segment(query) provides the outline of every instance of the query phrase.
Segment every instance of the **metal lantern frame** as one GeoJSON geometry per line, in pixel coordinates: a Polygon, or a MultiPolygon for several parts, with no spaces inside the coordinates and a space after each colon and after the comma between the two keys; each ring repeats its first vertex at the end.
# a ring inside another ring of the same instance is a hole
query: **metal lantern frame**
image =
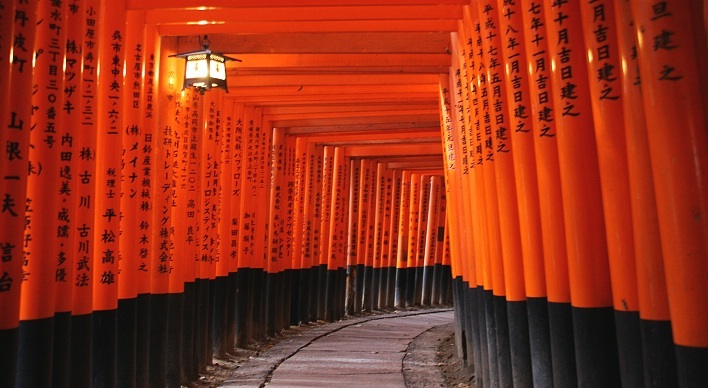
{"type": "Polygon", "coordinates": [[[224,89],[228,94],[226,67],[226,62],[231,61],[236,61],[241,62],[241,60],[226,56],[220,53],[214,52],[209,49],[210,43],[206,35],[202,41],[203,50],[174,54],[169,57],[185,58],[185,70],[183,86],[183,90],[189,87],[194,87],[201,95],[212,88],[219,88],[224,89]]]}

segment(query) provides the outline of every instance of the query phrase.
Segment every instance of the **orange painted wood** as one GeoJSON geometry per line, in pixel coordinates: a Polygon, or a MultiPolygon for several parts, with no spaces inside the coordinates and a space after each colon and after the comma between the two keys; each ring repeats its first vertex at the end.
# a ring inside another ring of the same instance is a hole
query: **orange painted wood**
{"type": "MultiPolygon", "coordinates": [[[[196,9],[200,7],[252,7],[254,2],[247,0],[209,0],[209,2],[190,0],[127,0],[128,9],[176,8],[192,8],[196,9]]],[[[295,5],[300,6],[341,6],[352,5],[348,0],[262,0],[259,5],[265,7],[291,7],[295,5]]],[[[362,5],[376,5],[380,6],[399,5],[410,5],[418,4],[422,5],[441,4],[459,5],[467,3],[465,0],[393,0],[361,0],[356,3],[362,5]]]]}
{"type": "MultiPolygon", "coordinates": [[[[136,283],[137,281],[137,294],[150,294],[150,271],[149,264],[152,260],[151,238],[153,231],[152,215],[154,192],[154,180],[156,173],[156,157],[155,143],[159,126],[159,113],[157,101],[159,97],[160,83],[166,81],[160,79],[161,49],[161,40],[154,28],[146,26],[143,44],[144,49],[142,59],[143,64],[142,69],[143,80],[141,93],[142,105],[142,131],[143,145],[140,149],[139,158],[140,167],[139,176],[141,189],[140,194],[140,209],[137,222],[139,233],[137,253],[138,257],[136,283]]],[[[173,101],[167,110],[167,114],[174,114],[173,101]]],[[[170,281],[175,274],[174,270],[174,256],[173,263],[170,273],[170,281]]],[[[183,281],[181,274],[175,278],[180,285],[183,281]]],[[[174,159],[177,145],[172,143],[174,159]]],[[[137,70],[133,69],[133,79],[136,80],[137,70]]],[[[173,134],[177,135],[178,126],[174,126],[173,134]]]]}
{"type": "Polygon", "coordinates": [[[344,150],[340,147],[335,147],[333,151],[332,160],[332,192],[330,198],[330,208],[329,241],[327,251],[327,265],[329,270],[333,270],[344,268],[345,264],[345,248],[346,238],[345,234],[348,215],[346,211],[347,195],[346,185],[347,181],[347,164],[345,159],[344,150]]]}
{"type": "Polygon", "coordinates": [[[385,164],[381,163],[376,163],[374,193],[374,232],[373,249],[372,253],[373,259],[373,268],[382,268],[382,256],[384,235],[385,201],[385,183],[386,177],[385,164]]]}
{"type": "Polygon", "coordinates": [[[703,275],[708,269],[708,229],[705,218],[708,207],[708,195],[705,184],[708,165],[708,138],[705,93],[706,84],[705,70],[707,54],[705,33],[705,6],[697,2],[668,1],[658,5],[632,1],[632,9],[637,30],[640,69],[647,128],[662,244],[674,342],[680,345],[708,348],[708,334],[705,329],[708,322],[708,309],[705,302],[708,286],[703,275]]]}
{"type": "MultiPolygon", "coordinates": [[[[84,8],[79,10],[83,22],[70,25],[69,34],[73,37],[73,27],[80,26],[79,35],[84,37],[76,42],[81,46],[82,65],[77,75],[80,79],[80,84],[75,94],[79,100],[75,111],[79,116],[79,132],[75,140],[75,146],[79,150],[74,168],[77,179],[75,190],[77,205],[73,214],[77,235],[71,250],[76,253],[73,282],[72,315],[84,315],[93,312],[93,269],[94,253],[93,246],[98,236],[94,233],[95,227],[94,210],[96,205],[95,192],[97,182],[96,175],[96,153],[97,149],[96,138],[97,109],[96,102],[97,90],[95,86],[97,79],[95,68],[97,64],[98,46],[97,36],[88,33],[96,31],[94,27],[98,17],[97,11],[100,7],[99,0],[86,0],[84,8]]],[[[73,96],[66,100],[73,101],[73,96]]]]}
{"type": "MultiPolygon", "coordinates": [[[[232,121],[231,126],[233,130],[232,137],[232,152],[231,150],[232,162],[231,172],[232,178],[232,183],[229,190],[230,212],[229,244],[228,246],[230,261],[229,272],[238,272],[239,264],[240,249],[242,242],[241,238],[242,232],[241,228],[242,224],[241,199],[243,195],[242,185],[245,168],[244,152],[244,142],[245,109],[244,104],[234,103],[232,121]]],[[[225,103],[229,103],[228,99],[225,103]]]]}
{"type": "Polygon", "coordinates": [[[615,2],[616,21],[618,40],[618,54],[623,62],[628,64],[621,69],[621,92],[624,109],[624,121],[629,173],[629,187],[631,199],[637,278],[637,287],[640,315],[641,319],[670,321],[670,317],[663,258],[649,148],[645,113],[640,84],[636,81],[640,78],[638,57],[634,53],[637,43],[630,1],[615,2]]]}
{"type": "Polygon", "coordinates": [[[603,0],[591,5],[583,3],[581,7],[585,46],[587,50],[588,74],[600,173],[608,254],[612,287],[613,307],[620,311],[638,311],[637,277],[635,261],[630,191],[628,183],[629,179],[625,127],[616,123],[624,123],[624,109],[621,95],[620,60],[618,49],[618,32],[613,1],[603,0]],[[590,32],[600,27],[607,27],[604,36],[590,32]]]}
{"type": "Polygon", "coordinates": [[[232,101],[224,99],[221,95],[219,115],[217,118],[220,124],[219,151],[220,155],[219,176],[219,191],[220,195],[218,211],[218,229],[219,247],[218,251],[219,257],[216,276],[220,277],[227,276],[231,273],[237,271],[237,256],[235,247],[231,246],[232,237],[231,230],[233,171],[234,158],[233,153],[234,134],[235,130],[233,117],[234,113],[234,105],[232,101]]]}
{"type": "Polygon", "coordinates": [[[270,179],[269,153],[272,142],[272,127],[269,122],[263,120],[261,108],[257,107],[255,110],[256,147],[257,158],[255,162],[257,167],[257,182],[256,180],[257,192],[256,198],[257,204],[256,224],[255,235],[256,239],[255,256],[255,262],[256,268],[261,268],[265,269],[267,259],[266,255],[267,235],[267,201],[257,199],[267,198],[268,183],[270,179]]]}
{"type": "MultiPolygon", "coordinates": [[[[67,206],[67,194],[71,193],[68,184],[69,172],[59,168],[61,152],[65,149],[61,143],[64,130],[63,115],[57,113],[63,105],[63,79],[61,71],[51,71],[62,66],[64,47],[58,43],[64,36],[50,28],[50,15],[55,12],[65,15],[62,5],[40,3],[37,12],[36,40],[34,46],[34,53],[47,53],[47,55],[36,54],[33,66],[33,80],[38,86],[32,97],[32,113],[28,158],[29,173],[27,179],[27,200],[24,215],[24,258],[21,289],[20,320],[27,320],[51,317],[55,311],[55,296],[58,291],[68,291],[66,287],[59,287],[59,282],[69,282],[65,275],[57,278],[58,271],[66,268],[61,259],[67,260],[65,248],[58,244],[68,244],[68,228],[58,235],[57,231],[64,223],[58,215],[63,206],[67,206]],[[58,55],[49,55],[52,50],[58,55]],[[62,187],[65,181],[67,186],[62,187]]],[[[56,25],[63,29],[66,20],[62,17],[54,21],[56,25]]]]}
{"type": "MultiPolygon", "coordinates": [[[[450,199],[451,208],[455,209],[451,212],[459,214],[461,207],[458,196],[459,192],[450,188],[460,186],[459,176],[456,172],[457,166],[455,140],[457,136],[453,123],[451,113],[452,105],[450,89],[450,75],[441,75],[439,89],[439,104],[441,113],[440,124],[443,148],[443,155],[445,168],[444,172],[446,192],[450,199]]],[[[457,218],[451,214],[449,222],[450,228],[450,233],[454,244],[451,244],[450,258],[451,269],[453,278],[466,275],[461,267],[460,256],[457,243],[461,232],[457,218]]],[[[403,179],[402,194],[405,194],[405,185],[406,171],[404,171],[403,179]]],[[[404,233],[405,229],[401,226],[400,233],[404,233]]],[[[401,214],[403,215],[405,209],[401,208],[401,214]]],[[[401,250],[399,242],[399,252],[401,250]]]]}
{"type": "Polygon", "coordinates": [[[255,232],[256,224],[256,214],[258,194],[257,177],[258,167],[255,161],[257,157],[256,146],[257,148],[255,121],[255,109],[251,106],[246,106],[244,111],[243,144],[241,183],[240,212],[239,210],[241,226],[239,231],[241,238],[238,255],[239,268],[254,268],[256,236],[255,232]]]}
{"type": "Polygon", "coordinates": [[[523,258],[523,273],[526,297],[546,297],[546,284],[543,262],[543,249],[541,231],[541,214],[539,204],[538,183],[535,158],[533,123],[534,116],[531,107],[531,94],[529,86],[528,62],[524,47],[523,10],[521,2],[511,3],[497,0],[497,9],[499,13],[500,30],[508,32],[500,39],[505,66],[506,86],[506,96],[508,115],[508,128],[513,145],[513,160],[518,208],[519,234],[523,258]]]}
{"type": "Polygon", "coordinates": [[[72,191],[62,198],[67,200],[62,203],[62,209],[61,213],[67,215],[62,220],[61,228],[68,228],[69,235],[64,244],[65,262],[56,269],[63,272],[61,276],[66,276],[66,281],[57,283],[57,291],[55,295],[55,311],[60,312],[73,312],[75,307],[74,296],[77,291],[82,299],[88,299],[88,311],[90,311],[91,298],[83,293],[77,285],[76,271],[79,254],[75,249],[78,237],[78,227],[76,215],[79,203],[78,188],[79,184],[78,167],[82,149],[79,144],[81,135],[81,116],[78,108],[81,104],[82,56],[81,48],[85,31],[85,9],[80,8],[73,12],[68,12],[66,22],[66,50],[64,80],[64,106],[62,112],[63,116],[64,130],[67,141],[62,141],[62,167],[72,172],[71,180],[66,179],[72,191]]]}
{"type": "Polygon", "coordinates": [[[303,236],[302,239],[303,242],[302,265],[302,269],[310,269],[314,264],[314,232],[316,228],[314,223],[315,201],[316,194],[317,154],[315,143],[307,143],[305,159],[305,164],[306,176],[304,192],[303,236]]]}
{"type": "Polygon", "coordinates": [[[271,178],[269,188],[269,207],[267,249],[267,264],[266,269],[268,273],[278,273],[282,263],[285,259],[282,242],[285,236],[284,220],[285,194],[284,180],[286,159],[285,131],[281,128],[273,128],[272,146],[270,154],[271,164],[271,178]]]}
{"type": "Polygon", "coordinates": [[[315,173],[314,198],[313,227],[313,249],[312,264],[314,268],[321,264],[322,236],[321,222],[323,217],[322,200],[324,193],[325,178],[324,173],[326,169],[325,150],[324,146],[317,145],[315,148],[315,173]]]}
{"type": "Polygon", "coordinates": [[[307,166],[307,161],[308,157],[307,152],[309,145],[305,138],[297,137],[295,147],[294,176],[295,180],[294,185],[294,203],[293,226],[293,251],[291,260],[293,269],[303,269],[303,264],[304,245],[305,218],[306,188],[308,171],[307,166]]]}
{"type": "Polygon", "coordinates": [[[176,9],[158,10],[147,10],[146,15],[146,22],[150,24],[188,24],[202,20],[213,20],[237,23],[260,21],[275,23],[276,22],[299,21],[335,21],[358,20],[423,20],[456,19],[461,18],[461,7],[452,5],[409,5],[405,7],[380,5],[374,6],[350,5],[343,4],[338,6],[320,7],[282,7],[276,8],[254,7],[248,7],[195,10],[176,9]]]}
{"type": "Polygon", "coordinates": [[[549,302],[570,303],[570,290],[567,266],[567,253],[563,212],[563,201],[560,183],[560,164],[558,158],[557,131],[553,103],[553,92],[550,81],[551,75],[551,62],[548,53],[548,39],[544,8],[536,6],[531,0],[522,0],[524,29],[530,33],[525,34],[524,46],[529,63],[528,72],[530,78],[529,87],[532,114],[534,118],[533,123],[534,144],[539,194],[539,206],[541,213],[541,235],[543,244],[546,291],[549,302]]]}
{"type": "Polygon", "coordinates": [[[330,227],[332,220],[332,207],[333,185],[334,163],[334,147],[329,146],[325,146],[323,150],[322,173],[320,205],[319,249],[318,261],[319,265],[327,265],[329,260],[328,254],[330,247],[330,235],[331,231],[330,227]]]}
{"type": "Polygon", "coordinates": [[[359,160],[349,160],[349,183],[348,212],[347,239],[346,262],[348,267],[356,265],[358,252],[360,228],[359,222],[360,202],[361,164],[359,160]]]}
{"type": "MultiPolygon", "coordinates": [[[[516,187],[516,182],[514,170],[514,158],[511,137],[510,119],[507,109],[511,101],[507,100],[503,61],[501,36],[503,32],[500,27],[496,1],[489,0],[479,3],[479,14],[483,23],[482,34],[487,35],[492,34],[497,36],[490,39],[484,39],[486,72],[489,96],[489,110],[485,112],[485,120],[489,118],[491,122],[491,128],[494,134],[493,139],[494,154],[493,159],[497,198],[503,265],[500,269],[503,273],[506,297],[509,301],[518,301],[525,300],[525,289],[516,187]]],[[[487,127],[485,121],[485,132],[487,127]]]]}
{"type": "Polygon", "coordinates": [[[557,134],[568,258],[568,264],[572,305],[576,307],[612,307],[612,299],[605,229],[596,144],[594,132],[586,63],[584,48],[579,4],[570,2],[558,7],[553,5],[551,1],[543,1],[547,17],[547,32],[549,37],[558,37],[561,30],[561,40],[549,45],[549,53],[552,63],[551,75],[554,107],[557,123],[557,134]],[[569,19],[559,19],[549,15],[557,16],[560,11],[569,19]],[[564,49],[571,50],[570,56],[566,59],[564,49]],[[576,99],[568,98],[568,83],[572,92],[570,96],[576,99]]]}
{"type": "Polygon", "coordinates": [[[117,308],[118,292],[118,270],[120,198],[120,177],[121,157],[120,142],[122,130],[122,113],[121,96],[123,80],[123,62],[125,54],[125,23],[126,13],[124,4],[102,2],[101,6],[99,24],[99,45],[98,52],[99,64],[107,64],[98,75],[98,81],[97,106],[96,190],[94,199],[96,204],[94,213],[95,219],[94,236],[93,285],[93,310],[113,310],[117,308]],[[110,86],[117,84],[118,88],[110,86]]]}
{"type": "MultiPolygon", "coordinates": [[[[195,279],[194,267],[194,257],[188,253],[191,247],[196,244],[193,232],[189,234],[188,229],[192,226],[188,219],[189,212],[193,212],[189,206],[190,172],[190,146],[191,130],[189,112],[190,96],[175,93],[174,89],[170,90],[165,78],[160,80],[159,101],[163,103],[160,116],[161,128],[171,127],[173,134],[173,159],[172,164],[174,185],[173,190],[173,205],[171,209],[171,214],[173,225],[172,271],[169,278],[169,293],[181,293],[184,289],[184,283],[193,283],[195,279]]],[[[161,69],[166,69],[170,61],[165,61],[163,55],[161,62],[161,69]]],[[[154,192],[156,199],[160,189],[156,187],[154,192]]],[[[157,133],[155,137],[163,137],[157,133]]],[[[155,161],[159,167],[160,161],[155,161]]]]}
{"type": "Polygon", "coordinates": [[[403,179],[401,170],[390,169],[391,186],[390,203],[387,205],[390,206],[389,234],[388,239],[389,242],[387,252],[387,266],[391,268],[398,268],[398,261],[399,241],[401,212],[402,194],[402,189],[403,179]]]}
{"type": "MultiPolygon", "coordinates": [[[[141,191],[146,190],[149,196],[150,186],[143,186],[142,154],[144,147],[149,146],[145,138],[143,114],[143,67],[145,56],[145,36],[144,13],[128,12],[126,23],[125,48],[126,55],[125,64],[126,69],[122,105],[123,114],[122,139],[122,157],[120,173],[120,206],[122,214],[120,221],[121,234],[119,243],[120,253],[118,281],[118,299],[131,299],[137,297],[138,273],[147,269],[147,265],[141,269],[140,247],[144,248],[145,258],[149,251],[147,238],[143,238],[141,245],[140,215],[148,210],[150,203],[141,196],[141,191]]],[[[173,152],[171,142],[169,152],[173,152]]]]}
{"type": "Polygon", "coordinates": [[[269,22],[241,22],[235,25],[229,25],[216,20],[207,21],[207,24],[201,25],[197,23],[184,25],[159,25],[159,31],[162,36],[201,35],[207,34],[212,35],[227,33],[300,33],[304,32],[313,33],[340,32],[421,32],[431,31],[435,32],[452,31],[455,27],[455,21],[442,19],[440,20],[365,20],[325,21],[287,21],[275,23],[269,22]]]}

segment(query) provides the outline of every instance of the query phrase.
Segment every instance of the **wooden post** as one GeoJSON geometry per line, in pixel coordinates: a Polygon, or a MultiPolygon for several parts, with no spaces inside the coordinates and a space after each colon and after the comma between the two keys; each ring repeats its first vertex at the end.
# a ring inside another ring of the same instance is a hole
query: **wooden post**
{"type": "Polygon", "coordinates": [[[708,250],[708,230],[704,216],[708,208],[708,197],[705,184],[708,165],[708,132],[705,125],[708,121],[705,91],[707,87],[705,72],[707,62],[705,4],[697,1],[670,1],[651,3],[631,1],[637,37],[642,89],[657,208],[677,365],[679,386],[699,385],[708,379],[708,335],[704,329],[708,321],[708,309],[704,300],[708,287],[702,274],[706,273],[708,250]]]}
{"type": "Polygon", "coordinates": [[[609,269],[597,151],[592,114],[586,62],[584,51],[579,3],[570,2],[561,4],[550,1],[544,1],[547,30],[548,34],[554,109],[556,123],[567,246],[577,372],[578,384],[603,385],[620,385],[609,269]]]}

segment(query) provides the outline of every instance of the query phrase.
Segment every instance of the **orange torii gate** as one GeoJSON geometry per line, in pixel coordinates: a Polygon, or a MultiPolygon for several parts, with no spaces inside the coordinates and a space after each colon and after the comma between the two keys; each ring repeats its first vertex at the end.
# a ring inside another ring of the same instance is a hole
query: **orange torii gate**
{"type": "Polygon", "coordinates": [[[706,381],[708,309],[705,302],[708,255],[706,172],[708,164],[705,4],[697,0],[634,1],[364,0],[355,5],[345,0],[265,1],[72,0],[61,2],[12,0],[0,6],[0,340],[3,346],[0,386],[185,385],[234,348],[275,335],[289,326],[380,310],[454,303],[458,349],[475,371],[479,385],[694,386],[706,381]],[[181,90],[182,63],[168,55],[190,50],[208,33],[213,46],[244,61],[228,65],[229,92],[181,90]]]}

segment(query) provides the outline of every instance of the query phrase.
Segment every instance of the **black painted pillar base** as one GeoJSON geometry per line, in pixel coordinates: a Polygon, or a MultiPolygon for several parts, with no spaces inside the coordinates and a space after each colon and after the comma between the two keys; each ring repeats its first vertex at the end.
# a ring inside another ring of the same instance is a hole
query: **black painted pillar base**
{"type": "Polygon", "coordinates": [[[190,382],[197,379],[198,375],[198,366],[196,360],[195,350],[196,344],[195,332],[196,298],[196,282],[187,282],[184,284],[183,303],[182,342],[182,372],[181,381],[182,385],[188,386],[190,382]]]}
{"type": "Polygon", "coordinates": [[[372,310],[378,310],[379,308],[380,286],[381,268],[373,268],[371,274],[371,283],[370,304],[372,310]]]}
{"type": "Polygon", "coordinates": [[[678,373],[679,385],[682,387],[705,387],[706,382],[708,382],[708,348],[703,348],[675,345],[676,360],[678,367],[678,373]]]}
{"type": "Polygon", "coordinates": [[[434,267],[432,266],[424,266],[422,269],[422,283],[421,290],[422,294],[421,299],[421,304],[424,306],[431,306],[432,302],[433,277],[434,267]]]}
{"type": "MultiPolygon", "coordinates": [[[[184,314],[184,293],[171,293],[167,295],[167,333],[166,338],[167,342],[166,347],[167,356],[166,383],[166,387],[178,387],[181,385],[182,373],[182,356],[183,348],[182,339],[183,325],[182,318],[184,314]]],[[[138,386],[147,386],[139,384],[138,386]]]]}
{"type": "Polygon", "coordinates": [[[299,317],[299,323],[306,323],[310,322],[310,270],[307,268],[303,268],[299,270],[298,269],[300,285],[299,302],[298,304],[300,312],[299,317]]]}
{"type": "Polygon", "coordinates": [[[292,317],[292,308],[293,270],[285,270],[279,274],[283,280],[281,284],[279,284],[278,302],[281,307],[280,310],[280,318],[278,330],[281,331],[289,327],[292,317]]]}
{"type": "Polygon", "coordinates": [[[454,279],[454,285],[453,300],[454,300],[453,317],[455,334],[454,337],[457,355],[462,359],[466,361],[468,357],[466,347],[463,346],[463,339],[466,335],[465,331],[466,311],[466,306],[464,302],[464,297],[461,291],[462,277],[458,277],[454,279]]]}
{"type": "Polygon", "coordinates": [[[343,319],[345,315],[346,289],[346,269],[342,267],[337,269],[337,285],[336,289],[337,291],[338,299],[335,311],[337,313],[335,317],[338,320],[343,319]]]}
{"type": "Polygon", "coordinates": [[[161,387],[166,385],[167,371],[167,336],[168,326],[167,322],[168,310],[168,294],[154,294],[151,296],[150,309],[150,330],[149,371],[150,386],[155,387],[161,387]]]}
{"type": "Polygon", "coordinates": [[[265,329],[265,335],[268,337],[274,337],[276,330],[276,316],[277,314],[276,309],[279,307],[276,305],[277,283],[276,274],[265,272],[266,292],[264,297],[265,329]]]}
{"type": "Polygon", "coordinates": [[[573,333],[573,322],[572,309],[570,303],[557,303],[549,301],[548,306],[551,352],[552,357],[553,375],[554,387],[577,386],[577,376],[575,352],[575,345],[573,333]]]}
{"type": "Polygon", "coordinates": [[[117,334],[116,383],[116,387],[134,387],[136,383],[137,316],[137,298],[131,298],[129,299],[119,299],[117,313],[117,334]]]}
{"type": "MultiPolygon", "coordinates": [[[[91,384],[91,367],[92,333],[92,314],[87,314],[83,315],[71,316],[70,374],[70,387],[89,387],[91,384]]],[[[15,384],[5,385],[0,382],[0,386],[13,387],[15,384]]],[[[1,340],[0,342],[7,343],[1,340]]]]}
{"type": "Polygon", "coordinates": [[[529,333],[527,301],[506,301],[509,332],[513,385],[516,387],[533,387],[532,366],[529,333]]]}
{"type": "Polygon", "coordinates": [[[641,387],[646,385],[644,383],[641,334],[639,311],[619,311],[615,310],[614,314],[619,364],[620,376],[623,387],[641,387]]]}
{"type": "Polygon", "coordinates": [[[356,267],[355,283],[354,310],[354,315],[362,314],[363,308],[364,288],[366,272],[365,265],[359,263],[356,267]]]}
{"type": "Polygon", "coordinates": [[[432,306],[440,305],[441,301],[441,289],[442,283],[441,285],[442,275],[442,264],[435,264],[433,267],[433,272],[431,284],[431,294],[430,302],[432,306]]]}
{"type": "Polygon", "coordinates": [[[511,359],[511,349],[509,333],[508,319],[507,310],[508,312],[507,304],[505,297],[494,295],[494,312],[496,321],[497,345],[497,353],[499,360],[499,376],[500,386],[505,387],[509,387],[513,386],[513,379],[511,359]]]}
{"type": "Polygon", "coordinates": [[[318,291],[317,302],[317,320],[326,320],[326,301],[327,279],[327,264],[320,264],[317,268],[317,287],[318,291]]]}
{"type": "Polygon", "coordinates": [[[483,298],[484,302],[484,311],[486,328],[487,358],[488,366],[487,371],[487,375],[484,381],[485,387],[488,383],[493,387],[500,386],[499,373],[499,360],[497,342],[497,337],[496,320],[494,314],[494,298],[492,290],[484,290],[483,298]]]}
{"type": "Polygon", "coordinates": [[[208,301],[207,306],[207,316],[206,325],[207,331],[205,340],[204,355],[205,365],[209,366],[213,365],[213,358],[214,354],[213,350],[214,338],[214,329],[215,325],[214,314],[216,309],[215,304],[216,304],[215,297],[215,279],[208,279],[207,297],[208,301]]]}
{"type": "Polygon", "coordinates": [[[577,372],[579,386],[603,387],[620,386],[621,382],[620,376],[615,323],[614,318],[614,312],[611,307],[599,308],[586,308],[572,307],[577,372]]]}
{"type": "Polygon", "coordinates": [[[352,317],[355,313],[356,284],[357,273],[356,272],[356,266],[349,265],[346,267],[345,294],[345,314],[352,317]]]}
{"type": "Polygon", "coordinates": [[[545,298],[527,298],[527,307],[529,331],[529,340],[532,365],[533,386],[538,387],[551,387],[553,383],[552,357],[551,353],[549,321],[547,299],[545,298]]]}
{"type": "Polygon", "coordinates": [[[54,319],[51,317],[42,319],[20,321],[19,325],[18,340],[18,358],[16,380],[17,387],[40,387],[51,386],[52,378],[53,340],[54,319]]]}
{"type": "Polygon", "coordinates": [[[396,268],[395,278],[395,282],[394,307],[398,308],[402,308],[406,307],[406,294],[407,274],[405,269],[401,268],[396,268]]]}
{"type": "Polygon", "coordinates": [[[405,307],[413,307],[415,304],[414,299],[415,301],[415,268],[405,268],[404,270],[406,275],[405,302],[405,307]]]}
{"type": "Polygon", "coordinates": [[[228,300],[228,276],[217,277],[212,281],[213,287],[213,299],[214,303],[213,308],[213,322],[211,326],[213,331],[212,346],[212,353],[218,358],[225,358],[229,349],[227,342],[227,322],[228,300]]]}
{"type": "Polygon", "coordinates": [[[65,312],[61,313],[56,313],[54,317],[54,332],[52,385],[55,388],[70,387],[70,363],[71,327],[71,312],[65,312]]]}
{"type": "Polygon", "coordinates": [[[467,328],[467,352],[469,353],[467,366],[472,366],[476,373],[481,369],[482,361],[482,354],[479,323],[477,316],[477,312],[479,308],[479,297],[480,289],[475,286],[473,287],[467,285],[463,288],[465,295],[465,318],[468,323],[467,328]]]}
{"type": "MultiPolygon", "coordinates": [[[[194,321],[194,358],[197,368],[197,374],[206,372],[207,361],[205,357],[206,350],[209,346],[208,339],[209,296],[209,279],[195,279],[195,298],[194,321]]],[[[155,299],[153,295],[153,304],[155,303],[155,299]]],[[[151,318],[155,315],[151,314],[151,318]]]]}
{"type": "Polygon", "coordinates": [[[442,267],[439,304],[444,305],[448,305],[452,303],[452,271],[450,265],[443,265],[442,267]]]}
{"type": "Polygon", "coordinates": [[[372,286],[373,278],[373,274],[374,268],[365,264],[363,273],[362,296],[362,311],[368,313],[372,311],[372,304],[371,304],[373,288],[372,286]]]}
{"type": "Polygon", "coordinates": [[[336,271],[327,269],[325,279],[325,321],[329,322],[333,322],[335,319],[335,301],[337,297],[336,292],[336,271]]]}
{"type": "Polygon", "coordinates": [[[266,288],[266,272],[261,268],[252,269],[255,274],[255,282],[251,299],[253,311],[253,323],[252,327],[253,331],[253,339],[259,340],[265,338],[266,334],[265,332],[266,326],[265,318],[266,288]]]}
{"type": "Polygon", "coordinates": [[[387,290],[387,300],[386,307],[392,309],[394,308],[395,299],[396,281],[396,274],[397,270],[396,267],[388,267],[387,290]]]}
{"type": "Polygon", "coordinates": [[[296,270],[287,270],[290,271],[289,278],[291,283],[290,294],[285,296],[289,298],[290,308],[290,320],[289,322],[290,326],[298,326],[302,321],[302,307],[303,303],[302,294],[302,277],[301,275],[302,271],[298,269],[296,270]]]}
{"type": "Polygon", "coordinates": [[[678,386],[678,377],[676,357],[676,353],[674,347],[671,323],[670,321],[651,321],[642,319],[640,322],[641,330],[644,372],[644,382],[646,387],[653,387],[657,388],[678,386]]]}
{"type": "MultiPolygon", "coordinates": [[[[136,337],[136,386],[140,387],[149,386],[149,379],[150,329],[150,308],[151,294],[145,293],[143,294],[138,294],[136,301],[136,324],[137,328],[136,337]]],[[[182,338],[179,335],[176,337],[178,341],[182,338]]],[[[181,321],[181,315],[178,319],[181,321]]]]}
{"type": "Polygon", "coordinates": [[[414,301],[414,305],[419,306],[422,304],[422,300],[423,288],[422,290],[423,282],[423,267],[421,266],[415,268],[415,276],[414,274],[415,280],[414,301]]]}
{"type": "Polygon", "coordinates": [[[249,333],[250,311],[248,308],[248,297],[251,277],[249,268],[239,268],[236,274],[237,280],[235,298],[235,345],[239,348],[245,348],[248,344],[250,337],[249,333]]]}
{"type": "Polygon", "coordinates": [[[3,344],[3,351],[0,351],[0,363],[3,367],[0,370],[0,387],[15,387],[17,367],[18,335],[18,328],[8,329],[0,330],[0,344],[3,344]]]}
{"type": "Polygon", "coordinates": [[[233,353],[234,351],[236,341],[235,337],[236,317],[236,306],[237,276],[237,272],[232,272],[228,274],[227,283],[227,300],[226,323],[226,349],[229,354],[233,353]]]}
{"type": "Polygon", "coordinates": [[[310,303],[309,321],[313,322],[318,320],[318,309],[319,287],[319,264],[313,266],[309,269],[310,273],[310,292],[309,297],[310,303]]]}
{"type": "Polygon", "coordinates": [[[110,388],[115,386],[116,378],[116,372],[117,310],[103,310],[101,311],[94,311],[92,323],[92,382],[91,386],[98,387],[105,387],[110,388]]]}

